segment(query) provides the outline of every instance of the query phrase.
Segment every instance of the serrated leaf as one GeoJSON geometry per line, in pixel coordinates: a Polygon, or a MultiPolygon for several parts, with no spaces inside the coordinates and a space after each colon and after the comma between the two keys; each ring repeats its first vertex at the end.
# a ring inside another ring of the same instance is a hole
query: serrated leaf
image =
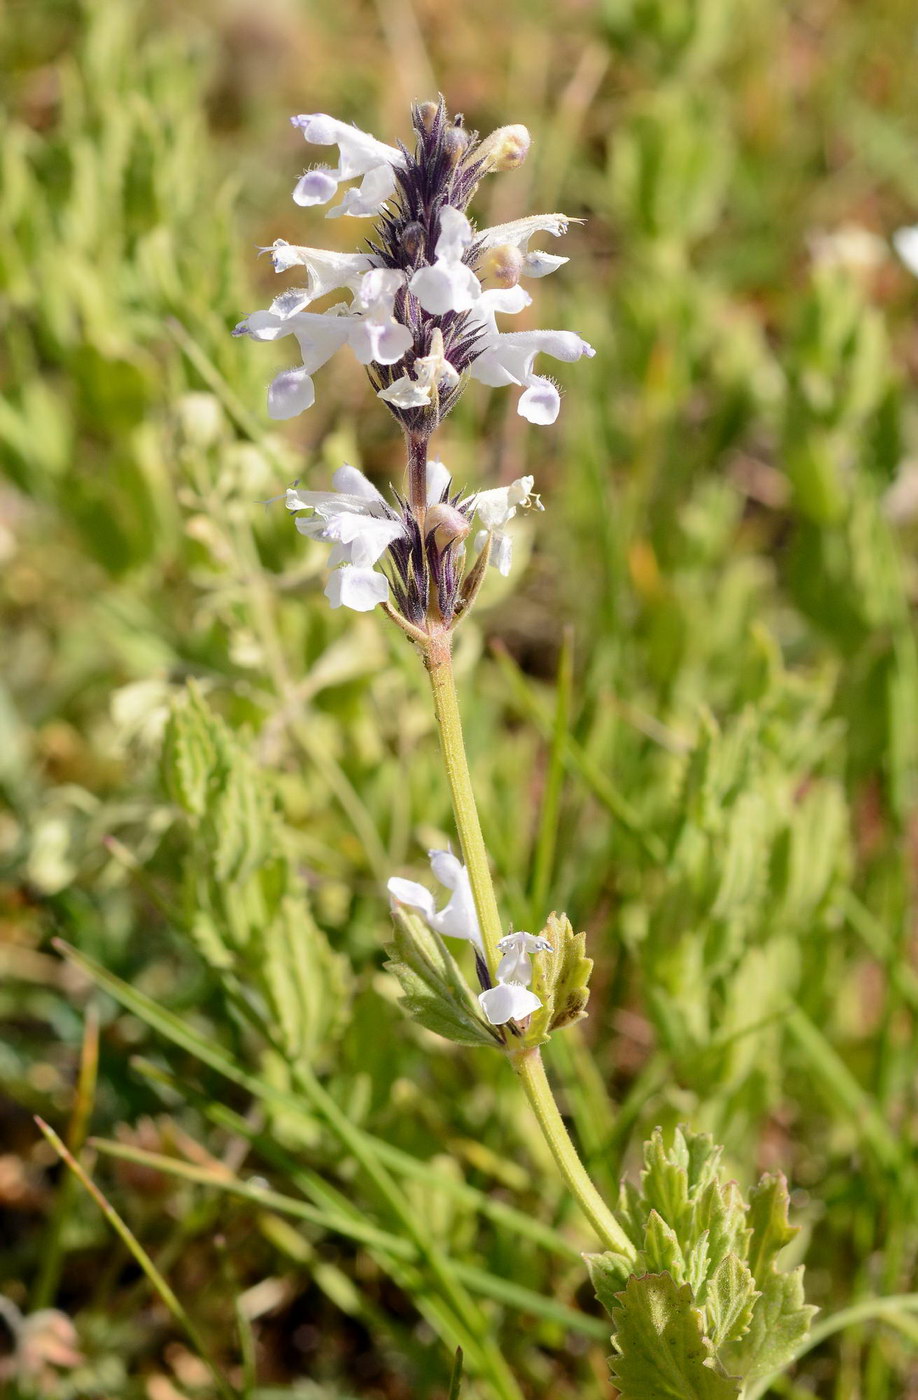
{"type": "Polygon", "coordinates": [[[626,1283],[633,1265],[630,1260],[612,1251],[607,1251],[602,1253],[586,1254],[582,1255],[597,1299],[612,1316],[619,1306],[617,1300],[619,1291],[626,1283]]]}
{"type": "Polygon", "coordinates": [[[688,1283],[696,1297],[700,1297],[711,1267],[710,1243],[708,1231],[704,1230],[686,1255],[686,1264],[684,1281],[688,1283]]]}
{"type": "Polygon", "coordinates": [[[790,1225],[788,1218],[789,1202],[786,1180],[781,1173],[764,1175],[756,1186],[750,1189],[748,1223],[751,1233],[751,1238],[748,1259],[753,1274],[758,1281],[769,1267],[774,1267],[777,1254],[798,1234],[797,1228],[790,1225]]]}
{"type": "Polygon", "coordinates": [[[716,1181],[712,1181],[701,1193],[695,1203],[694,1217],[696,1228],[707,1234],[709,1255],[712,1261],[718,1262],[731,1252],[742,1258],[746,1258],[750,1233],[747,1220],[747,1208],[737,1184],[731,1180],[722,1186],[716,1181]]]}
{"type": "Polygon", "coordinates": [[[656,1210],[670,1226],[677,1230],[688,1213],[689,1204],[688,1183],[688,1160],[683,1139],[679,1135],[672,1152],[666,1150],[662,1130],[658,1126],[644,1146],[644,1169],[641,1175],[641,1188],[644,1201],[645,1211],[656,1210]],[[683,1161],[678,1161],[681,1154],[683,1161]]]}
{"type": "Polygon", "coordinates": [[[646,1225],[643,1251],[644,1267],[651,1272],[668,1272],[678,1284],[685,1282],[685,1263],[679,1241],[675,1232],[663,1219],[656,1210],[651,1210],[646,1225]]]}
{"type": "Polygon", "coordinates": [[[812,1319],[818,1309],[805,1303],[803,1285],[804,1269],[802,1265],[792,1271],[784,1273],[773,1272],[764,1282],[754,1306],[749,1330],[741,1340],[724,1350],[724,1361],[740,1370],[747,1380],[757,1379],[785,1366],[808,1335],[812,1319]]]}
{"type": "Polygon", "coordinates": [[[553,951],[535,955],[533,959],[532,991],[540,998],[542,1005],[531,1017],[523,1039],[526,1046],[536,1046],[545,1042],[551,1033],[585,1017],[589,994],[588,983],[593,964],[585,954],[585,933],[575,934],[567,917],[552,912],[540,935],[551,944],[553,951]]]}
{"type": "Polygon", "coordinates": [[[750,1269],[760,1296],[756,1299],[749,1330],[742,1339],[726,1349],[731,1362],[748,1380],[763,1376],[787,1363],[808,1333],[812,1318],[817,1310],[804,1302],[802,1266],[790,1272],[778,1272],[776,1257],[798,1232],[788,1221],[788,1193],[784,1176],[765,1175],[749,1195],[749,1220],[751,1236],[748,1258],[750,1269]]]}
{"type": "Polygon", "coordinates": [[[705,1311],[708,1333],[716,1350],[726,1342],[739,1339],[750,1329],[755,1301],[759,1295],[748,1265],[733,1253],[723,1259],[714,1271],[708,1283],[704,1297],[705,1311]]]}
{"type": "Polygon", "coordinates": [[[428,1029],[459,1044],[497,1046],[502,1043],[497,1034],[483,1019],[457,965],[439,935],[417,917],[400,908],[393,911],[395,923],[395,937],[386,966],[398,979],[404,991],[403,1006],[409,1015],[428,1029]]]}
{"type": "Polygon", "coordinates": [[[739,1393],[739,1381],[717,1371],[710,1341],[704,1336],[702,1314],[696,1309],[689,1285],[678,1286],[667,1273],[632,1276],[617,1297],[613,1343],[617,1351],[611,1362],[612,1374],[624,1400],[730,1400],[739,1393]]]}

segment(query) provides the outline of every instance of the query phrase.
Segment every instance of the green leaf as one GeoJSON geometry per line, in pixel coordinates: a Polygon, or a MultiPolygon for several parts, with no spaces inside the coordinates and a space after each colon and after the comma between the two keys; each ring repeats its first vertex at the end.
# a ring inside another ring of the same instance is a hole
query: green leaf
{"type": "Polygon", "coordinates": [[[726,1342],[740,1338],[748,1331],[752,1321],[754,1304],[759,1294],[748,1265],[733,1253],[725,1257],[714,1271],[708,1284],[705,1297],[705,1313],[711,1339],[715,1348],[719,1348],[726,1342]]]}
{"type": "Polygon", "coordinates": [[[645,1267],[652,1272],[667,1272],[680,1284],[685,1281],[685,1262],[679,1240],[674,1230],[667,1224],[656,1210],[651,1210],[646,1227],[643,1254],[645,1267]]]}
{"type": "Polygon", "coordinates": [[[678,1230],[689,1210],[688,1155],[683,1135],[678,1131],[672,1150],[666,1150],[662,1130],[657,1127],[644,1147],[645,1166],[641,1178],[641,1187],[646,1210],[656,1210],[671,1227],[678,1230]]]}
{"type": "Polygon", "coordinates": [[[402,1004],[409,1015],[426,1028],[459,1044],[499,1047],[502,1043],[500,1036],[484,1021],[457,965],[440,937],[417,916],[399,908],[393,911],[395,934],[387,967],[398,979],[404,991],[402,1004]]]}
{"type": "Polygon", "coordinates": [[[726,1349],[725,1358],[747,1379],[754,1379],[778,1369],[787,1363],[808,1333],[815,1308],[804,1303],[803,1266],[789,1272],[779,1272],[776,1263],[777,1255],[798,1233],[788,1222],[788,1193],[784,1176],[765,1175],[749,1195],[749,1219],[751,1230],[749,1265],[760,1296],[756,1299],[748,1332],[741,1340],[726,1349]]]}
{"type": "Polygon", "coordinates": [[[632,1261],[612,1251],[601,1253],[587,1254],[583,1255],[597,1299],[610,1314],[614,1316],[619,1306],[617,1299],[619,1291],[628,1280],[632,1261]]]}
{"type": "Polygon", "coordinates": [[[729,1400],[739,1394],[739,1381],[717,1371],[711,1343],[704,1335],[702,1313],[695,1307],[689,1285],[678,1286],[667,1273],[630,1278],[624,1290],[618,1294],[613,1341],[617,1354],[611,1359],[612,1375],[625,1400],[729,1400]]]}
{"type": "Polygon", "coordinates": [[[587,1015],[586,1006],[589,996],[588,983],[593,964],[585,955],[585,933],[574,934],[568,917],[552,912],[540,935],[550,943],[553,951],[538,954],[533,957],[532,989],[542,1002],[541,1008],[532,1014],[524,1039],[526,1046],[536,1046],[545,1042],[553,1031],[574,1023],[587,1015]]]}

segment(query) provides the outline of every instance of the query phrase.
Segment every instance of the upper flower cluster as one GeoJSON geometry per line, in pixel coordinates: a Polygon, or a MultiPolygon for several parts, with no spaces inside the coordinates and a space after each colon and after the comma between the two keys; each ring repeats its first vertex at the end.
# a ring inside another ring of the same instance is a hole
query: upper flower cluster
{"type": "Polygon", "coordinates": [[[315,397],[312,374],[346,344],[366,367],[375,390],[410,435],[426,439],[456,401],[468,376],[490,386],[515,385],[522,388],[517,411],[532,423],[549,424],[557,417],[561,400],[554,381],[534,371],[535,356],[543,352],[565,362],[593,355],[592,346],[572,332],[563,330],[501,331],[496,317],[520,312],[532,301],[520,280],[547,276],[568,259],[529,247],[535,234],[562,235],[571,221],[563,213],[536,215],[477,232],[465,212],[478,184],[487,173],[515,168],[526,158],[530,135],[521,125],[500,128],[482,141],[464,129],[461,117],[451,121],[442,100],[412,107],[416,151],[387,145],[354,127],[320,113],[292,118],[309,144],[338,147],[338,165],[313,167],[300,178],[292,194],[296,203],[306,207],[330,202],[341,184],[359,179],[327,216],[375,217],[376,224],[363,252],[339,253],[276,241],[270,251],[277,272],[303,267],[307,286],[283,291],[266,310],[253,312],[236,327],[235,334],[271,341],[292,334],[300,347],[301,365],[277,374],[268,391],[269,415],[282,420],[311,407],[315,397]],[[319,298],[342,290],[351,297],[321,312],[309,309],[319,298]]]}

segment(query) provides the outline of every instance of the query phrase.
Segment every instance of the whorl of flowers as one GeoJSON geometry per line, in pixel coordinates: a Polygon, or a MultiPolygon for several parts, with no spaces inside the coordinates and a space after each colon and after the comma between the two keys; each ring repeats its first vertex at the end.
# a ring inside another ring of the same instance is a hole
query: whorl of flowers
{"type": "Polygon", "coordinates": [[[292,118],[309,144],[338,147],[338,165],[311,168],[299,179],[292,196],[301,207],[327,204],[343,183],[358,180],[326,216],[374,217],[376,222],[361,252],[339,253],[276,241],[269,250],[277,273],[302,268],[307,285],[282,291],[267,310],[253,311],[234,331],[262,341],[294,336],[302,363],[279,373],[268,388],[268,412],[276,420],[296,416],[315,402],[314,372],[346,344],[367,370],[370,383],[404,430],[408,446],[408,491],[390,502],[352,466],[336,472],[332,491],[287,491],[287,503],[302,533],[332,543],[335,572],[325,590],[332,604],[366,611],[395,597],[397,619],[409,632],[448,629],[471,603],[489,559],[504,574],[510,568],[510,538],[500,530],[520,506],[538,505],[529,476],[502,488],[468,495],[455,491],[443,464],[426,460],[428,441],[471,377],[491,386],[514,385],[522,389],[517,411],[534,424],[551,424],[559,414],[560,394],[553,381],[533,370],[537,354],[571,362],[595,352],[584,339],[567,330],[501,331],[496,318],[520,312],[532,302],[520,279],[545,277],[568,260],[529,246],[536,234],[562,235],[571,221],[564,214],[535,215],[478,232],[465,212],[483,176],[520,166],[531,143],[526,127],[506,125],[482,140],[448,115],[443,99],[412,107],[415,150],[390,145],[322,113],[292,118]],[[478,560],[465,574],[465,544],[477,517],[478,560]],[[314,302],[338,290],[351,296],[324,311],[311,310],[314,302]]]}

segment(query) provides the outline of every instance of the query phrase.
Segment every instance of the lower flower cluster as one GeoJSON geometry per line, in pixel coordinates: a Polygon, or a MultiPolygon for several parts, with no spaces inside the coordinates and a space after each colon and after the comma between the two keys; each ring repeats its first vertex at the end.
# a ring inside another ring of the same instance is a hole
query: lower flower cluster
{"type": "MultiPolygon", "coordinates": [[[[433,894],[420,883],[397,877],[390,878],[387,888],[394,906],[405,905],[416,910],[432,930],[442,935],[470,941],[476,947],[479,976],[486,985],[490,983],[484,956],[484,947],[468,874],[465,866],[450,851],[430,851],[429,857],[434,877],[450,891],[450,898],[444,907],[438,911],[433,894]]],[[[530,988],[533,972],[531,957],[534,953],[554,951],[548,939],[517,930],[505,936],[497,944],[502,956],[497,968],[497,983],[483,986],[478,999],[487,1021],[493,1026],[523,1022],[543,1005],[541,1000],[530,988]]]]}

